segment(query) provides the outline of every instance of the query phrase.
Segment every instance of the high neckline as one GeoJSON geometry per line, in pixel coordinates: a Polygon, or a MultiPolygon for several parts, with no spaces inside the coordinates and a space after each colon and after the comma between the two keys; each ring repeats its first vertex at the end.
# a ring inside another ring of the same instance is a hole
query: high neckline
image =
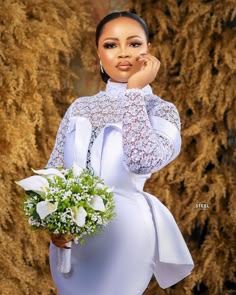
{"type": "MultiPolygon", "coordinates": [[[[105,91],[109,94],[116,94],[124,92],[127,90],[127,83],[123,83],[113,82],[109,80],[108,80],[105,91]]],[[[148,85],[141,89],[144,94],[152,94],[152,89],[150,85],[148,85]]]]}

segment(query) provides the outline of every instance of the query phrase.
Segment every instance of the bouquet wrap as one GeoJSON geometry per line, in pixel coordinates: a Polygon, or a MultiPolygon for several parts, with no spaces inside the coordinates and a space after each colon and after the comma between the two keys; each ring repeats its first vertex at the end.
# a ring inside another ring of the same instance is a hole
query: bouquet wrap
{"type": "Polygon", "coordinates": [[[69,273],[71,269],[71,250],[72,242],[69,242],[64,245],[68,248],[58,248],[57,251],[57,270],[62,273],[69,273]]]}
{"type": "MultiPolygon", "coordinates": [[[[104,182],[87,169],[83,169],[75,163],[71,169],[57,169],[53,168],[37,170],[32,170],[37,174],[16,182],[19,185],[26,191],[26,194],[23,206],[24,213],[32,229],[46,229],[51,235],[66,236],[71,236],[74,243],[83,243],[86,235],[98,234],[103,231],[104,227],[114,218],[114,203],[112,189],[108,188],[104,182]]],[[[57,259],[57,268],[59,272],[66,273],[70,272],[71,266],[71,248],[72,242],[68,242],[65,248],[58,248],[57,259]]]]}

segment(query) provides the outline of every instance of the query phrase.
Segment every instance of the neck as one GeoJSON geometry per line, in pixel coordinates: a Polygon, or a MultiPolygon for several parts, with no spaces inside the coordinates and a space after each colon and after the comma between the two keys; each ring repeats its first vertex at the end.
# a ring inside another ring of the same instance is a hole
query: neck
{"type": "MultiPolygon", "coordinates": [[[[127,90],[127,83],[115,82],[110,79],[109,79],[106,86],[106,92],[116,95],[118,93],[123,92],[127,90]]],[[[142,90],[144,94],[152,94],[152,90],[150,86],[148,85],[141,89],[142,90]]]]}

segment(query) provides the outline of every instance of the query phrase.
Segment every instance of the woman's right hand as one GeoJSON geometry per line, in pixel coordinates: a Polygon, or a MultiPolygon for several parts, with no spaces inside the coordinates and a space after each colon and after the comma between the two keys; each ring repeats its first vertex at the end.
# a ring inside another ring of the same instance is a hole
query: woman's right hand
{"type": "Polygon", "coordinates": [[[66,242],[67,243],[73,240],[73,237],[68,235],[56,235],[52,234],[51,237],[52,243],[57,247],[61,248],[70,249],[66,246],[66,242]]]}

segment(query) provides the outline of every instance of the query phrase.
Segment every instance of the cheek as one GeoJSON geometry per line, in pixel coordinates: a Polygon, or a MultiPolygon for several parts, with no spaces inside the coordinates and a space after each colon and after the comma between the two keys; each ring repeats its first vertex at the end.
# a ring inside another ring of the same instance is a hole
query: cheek
{"type": "Polygon", "coordinates": [[[102,51],[100,54],[100,58],[103,63],[108,63],[106,62],[110,63],[111,61],[115,61],[114,60],[115,55],[114,52],[110,50],[111,51],[102,51]]]}
{"type": "Polygon", "coordinates": [[[149,51],[147,46],[145,45],[142,46],[136,49],[136,53],[137,57],[141,54],[146,53],[150,52],[149,51]]]}

